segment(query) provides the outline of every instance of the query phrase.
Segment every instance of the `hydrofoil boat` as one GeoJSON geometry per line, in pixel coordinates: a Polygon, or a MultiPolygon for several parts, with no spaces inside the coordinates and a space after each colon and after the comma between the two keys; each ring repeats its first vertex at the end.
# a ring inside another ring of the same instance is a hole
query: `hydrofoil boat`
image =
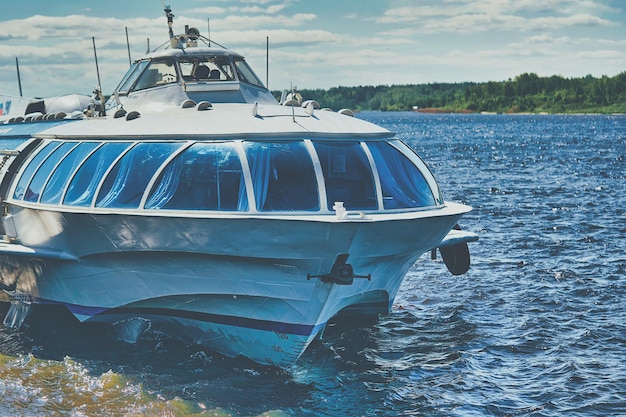
{"type": "Polygon", "coordinates": [[[417,154],[390,131],[352,116],[349,111],[326,111],[313,101],[301,103],[296,93],[279,103],[240,54],[209,41],[192,28],[179,35],[173,35],[171,10],[166,8],[171,37],[166,45],[134,62],[108,101],[80,100],[59,109],[46,102],[23,106],[24,114],[4,114],[0,126],[0,193],[2,208],[0,255],[0,286],[11,305],[3,323],[19,328],[33,304],[65,306],[79,321],[108,323],[118,339],[133,343],[151,326],[232,357],[244,356],[258,363],[286,367],[294,363],[334,317],[387,314],[406,273],[420,255],[440,248],[453,273],[462,274],[469,268],[468,242],[478,239],[475,234],[454,229],[462,215],[472,210],[469,206],[445,201],[435,178],[417,154]]]}

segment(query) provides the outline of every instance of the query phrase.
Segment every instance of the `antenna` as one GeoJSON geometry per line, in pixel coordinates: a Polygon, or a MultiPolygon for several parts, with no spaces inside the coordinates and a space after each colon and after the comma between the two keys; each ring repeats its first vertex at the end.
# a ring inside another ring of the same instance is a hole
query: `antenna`
{"type": "Polygon", "coordinates": [[[132,65],[131,55],[130,51],[129,40],[128,33],[128,29],[129,28],[125,27],[126,37],[127,47],[129,63],[129,66],[132,65]]]}
{"type": "Polygon", "coordinates": [[[291,86],[291,101],[292,117],[292,121],[296,123],[295,116],[295,93],[294,87],[292,82],[290,82],[291,86]]]}
{"type": "Polygon", "coordinates": [[[94,52],[95,61],[97,74],[98,83],[98,87],[101,88],[101,84],[100,77],[98,62],[96,49],[95,38],[96,37],[92,37],[93,48],[94,52]]]}
{"type": "Polygon", "coordinates": [[[100,76],[97,56],[95,40],[95,37],[92,37],[92,41],[93,45],[95,61],[97,74],[98,84],[97,89],[97,93],[95,92],[98,96],[100,100],[100,107],[99,114],[100,116],[104,116],[106,115],[104,109],[104,102],[102,94],[102,90],[100,76]]]}
{"type": "Polygon", "coordinates": [[[19,66],[18,57],[15,58],[16,62],[16,66],[18,83],[20,96],[20,97],[24,96],[22,94],[22,89],[20,73],[19,66]]]}
{"type": "Polygon", "coordinates": [[[269,91],[269,36],[267,36],[266,39],[266,87],[269,91]]]}
{"type": "Polygon", "coordinates": [[[209,48],[211,46],[211,42],[210,27],[210,19],[211,18],[207,17],[207,25],[208,33],[207,31],[208,44],[209,48]]]}

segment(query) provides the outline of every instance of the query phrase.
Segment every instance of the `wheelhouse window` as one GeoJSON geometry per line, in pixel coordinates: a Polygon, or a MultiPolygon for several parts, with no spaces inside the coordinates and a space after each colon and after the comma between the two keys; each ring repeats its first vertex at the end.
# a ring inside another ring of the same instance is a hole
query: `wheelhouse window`
{"type": "Polygon", "coordinates": [[[251,172],[257,210],[262,211],[316,211],[320,208],[317,182],[312,161],[304,142],[251,142],[243,142],[251,172]]]}
{"type": "Polygon", "coordinates": [[[134,85],[130,87],[130,91],[135,91],[162,85],[173,83],[177,82],[177,74],[173,59],[168,59],[166,60],[160,60],[150,61],[144,71],[140,74],[138,79],[134,85]]]}
{"type": "Polygon", "coordinates": [[[326,186],[328,209],[332,210],[334,202],[341,201],[348,210],[373,210],[378,208],[373,175],[367,156],[360,143],[356,142],[335,142],[315,141],[314,145],[320,161],[326,186]]]}
{"type": "Polygon", "coordinates": [[[237,56],[234,61],[238,77],[240,81],[255,85],[262,88],[265,88],[262,81],[258,77],[254,72],[248,65],[243,58],[237,56]]]}
{"type": "Polygon", "coordinates": [[[435,199],[429,185],[424,176],[416,166],[404,155],[397,149],[386,142],[369,142],[368,146],[376,165],[380,180],[383,197],[383,204],[385,209],[412,208],[431,206],[435,206],[435,199]]]}
{"type": "Polygon", "coordinates": [[[119,93],[123,94],[128,93],[139,77],[142,73],[145,68],[149,63],[149,61],[140,61],[142,62],[135,63],[131,66],[116,89],[119,93]]]}
{"type": "Polygon", "coordinates": [[[232,211],[248,211],[248,203],[242,167],[234,143],[225,143],[196,143],[172,160],[158,177],[145,205],[145,209],[213,210],[232,211]]]}
{"type": "Polygon", "coordinates": [[[234,80],[234,72],[228,56],[205,56],[199,57],[180,58],[179,65],[183,79],[189,82],[198,81],[202,82],[207,81],[227,81],[234,80]]]}

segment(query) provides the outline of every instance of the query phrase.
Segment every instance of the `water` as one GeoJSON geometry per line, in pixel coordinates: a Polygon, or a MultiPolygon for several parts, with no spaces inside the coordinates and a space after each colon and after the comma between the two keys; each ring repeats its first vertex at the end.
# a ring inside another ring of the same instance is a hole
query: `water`
{"type": "Polygon", "coordinates": [[[288,373],[240,360],[234,360],[151,333],[135,346],[112,344],[101,327],[81,328],[63,312],[32,313],[26,328],[17,332],[0,329],[0,416],[137,416],[416,416],[626,416],[626,116],[426,115],[411,113],[363,113],[358,116],[379,123],[395,131],[419,151],[437,177],[447,200],[461,201],[475,207],[460,225],[481,235],[480,242],[471,244],[472,268],[464,277],[452,277],[440,260],[434,262],[425,254],[409,272],[390,315],[373,324],[338,323],[328,330],[323,341],[315,343],[288,373]]]}

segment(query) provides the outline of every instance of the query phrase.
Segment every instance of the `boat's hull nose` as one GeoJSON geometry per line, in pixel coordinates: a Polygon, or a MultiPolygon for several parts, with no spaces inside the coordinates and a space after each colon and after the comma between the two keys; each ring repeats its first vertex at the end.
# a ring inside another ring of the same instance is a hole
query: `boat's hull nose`
{"type": "MultiPolygon", "coordinates": [[[[214,318],[212,322],[204,320],[201,314],[179,311],[169,313],[169,315],[144,314],[140,316],[131,317],[113,312],[104,316],[96,316],[88,320],[87,326],[91,322],[97,322],[104,320],[111,325],[109,335],[121,342],[134,343],[148,330],[158,331],[190,343],[196,344],[231,358],[244,357],[259,364],[287,368],[295,363],[322,329],[324,325],[310,326],[298,326],[297,333],[290,329],[283,331],[276,325],[274,330],[267,329],[273,325],[267,322],[264,330],[261,323],[236,326],[235,322],[245,322],[245,318],[214,318]]],[[[152,313],[157,313],[156,308],[152,313]]]]}

